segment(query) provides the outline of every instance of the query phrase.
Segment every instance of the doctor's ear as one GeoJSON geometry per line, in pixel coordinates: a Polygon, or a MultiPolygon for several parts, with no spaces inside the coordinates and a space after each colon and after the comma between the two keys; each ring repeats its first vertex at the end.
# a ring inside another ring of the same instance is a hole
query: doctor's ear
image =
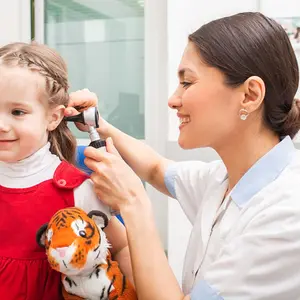
{"type": "Polygon", "coordinates": [[[61,122],[64,116],[65,107],[64,105],[60,105],[53,108],[49,108],[48,117],[48,125],[47,127],[48,131],[52,131],[56,129],[61,122]]]}
{"type": "Polygon", "coordinates": [[[100,226],[102,230],[107,227],[108,223],[108,219],[107,215],[100,211],[94,210],[88,213],[88,217],[92,219],[97,224],[95,225],[100,226]]]}
{"type": "Polygon", "coordinates": [[[266,91],[265,84],[263,80],[260,77],[256,76],[251,76],[245,81],[243,85],[244,95],[245,95],[241,103],[241,107],[247,110],[248,113],[251,113],[257,110],[262,106],[266,91]]]}

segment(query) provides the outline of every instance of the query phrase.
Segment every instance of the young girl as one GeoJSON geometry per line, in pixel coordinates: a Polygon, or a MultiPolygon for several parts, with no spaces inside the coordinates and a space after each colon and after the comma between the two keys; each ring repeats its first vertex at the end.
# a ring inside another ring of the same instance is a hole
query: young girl
{"type": "MultiPolygon", "coordinates": [[[[45,254],[45,250],[39,247],[35,239],[36,233],[39,227],[50,220],[51,216],[58,210],[70,206],[80,207],[88,212],[94,209],[100,210],[109,215],[109,210],[97,198],[93,190],[93,185],[86,175],[73,166],[75,154],[75,140],[63,119],[64,111],[69,101],[67,72],[65,63],[56,52],[43,45],[16,43],[0,48],[0,208],[0,291],[1,299],[10,300],[28,299],[33,300],[54,300],[62,298],[61,291],[60,274],[50,269],[45,254]]],[[[112,245],[112,253],[115,259],[119,261],[122,271],[130,278],[131,270],[126,235],[123,227],[116,218],[111,218],[106,231],[108,239],[112,245]]]]}

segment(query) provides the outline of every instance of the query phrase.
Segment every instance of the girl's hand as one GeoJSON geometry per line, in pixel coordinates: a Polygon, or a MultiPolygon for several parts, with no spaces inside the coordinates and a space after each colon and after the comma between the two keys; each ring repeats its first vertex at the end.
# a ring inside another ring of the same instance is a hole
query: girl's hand
{"type": "Polygon", "coordinates": [[[138,176],[134,172],[125,162],[121,157],[114,146],[111,138],[107,138],[107,152],[103,152],[91,147],[86,148],[85,153],[86,158],[85,161],[86,166],[93,170],[94,172],[91,176],[91,178],[94,183],[96,193],[102,202],[116,210],[120,211],[129,205],[135,205],[148,198],[146,192],[142,183],[138,176]]]}

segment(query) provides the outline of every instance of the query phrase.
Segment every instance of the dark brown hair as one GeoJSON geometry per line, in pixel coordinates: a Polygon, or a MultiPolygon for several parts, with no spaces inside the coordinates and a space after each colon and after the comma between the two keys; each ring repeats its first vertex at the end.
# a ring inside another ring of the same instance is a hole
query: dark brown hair
{"type": "Polygon", "coordinates": [[[244,83],[250,76],[258,76],[264,81],[266,88],[264,103],[263,117],[266,125],[280,136],[284,136],[289,135],[292,139],[300,128],[300,117],[298,103],[294,101],[294,97],[297,91],[299,80],[299,71],[296,57],[287,34],[282,27],[274,20],[267,17],[260,13],[246,12],[219,19],[206,24],[189,36],[189,40],[196,46],[200,53],[202,60],[207,64],[220,70],[225,76],[227,85],[234,87],[244,83]]]}
{"type": "MultiPolygon", "coordinates": [[[[45,78],[44,90],[41,92],[44,98],[46,95],[47,102],[50,107],[61,105],[67,106],[69,101],[68,86],[67,68],[65,63],[61,56],[54,50],[45,45],[34,43],[30,44],[22,43],[13,43],[0,48],[0,65],[3,65],[12,67],[16,66],[29,69],[30,70],[38,73],[45,78]]],[[[75,163],[76,140],[67,126],[66,122],[62,121],[56,129],[49,132],[50,151],[58,156],[61,160],[65,160],[73,164],[75,163]]]]}

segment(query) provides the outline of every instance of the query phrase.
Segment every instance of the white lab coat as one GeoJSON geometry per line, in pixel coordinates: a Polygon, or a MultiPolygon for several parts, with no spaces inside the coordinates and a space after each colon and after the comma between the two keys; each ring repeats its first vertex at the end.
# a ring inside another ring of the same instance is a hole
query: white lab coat
{"type": "Polygon", "coordinates": [[[285,299],[289,300],[300,299],[300,151],[296,150],[290,138],[286,137],[268,153],[252,166],[242,178],[227,197],[223,200],[228,184],[226,168],[221,161],[209,163],[195,162],[174,163],[168,169],[165,176],[166,185],[171,194],[177,198],[193,227],[187,251],[183,273],[183,289],[185,294],[191,294],[191,300],[223,299],[227,300],[260,300],[264,299],[281,300],[285,299]]]}

